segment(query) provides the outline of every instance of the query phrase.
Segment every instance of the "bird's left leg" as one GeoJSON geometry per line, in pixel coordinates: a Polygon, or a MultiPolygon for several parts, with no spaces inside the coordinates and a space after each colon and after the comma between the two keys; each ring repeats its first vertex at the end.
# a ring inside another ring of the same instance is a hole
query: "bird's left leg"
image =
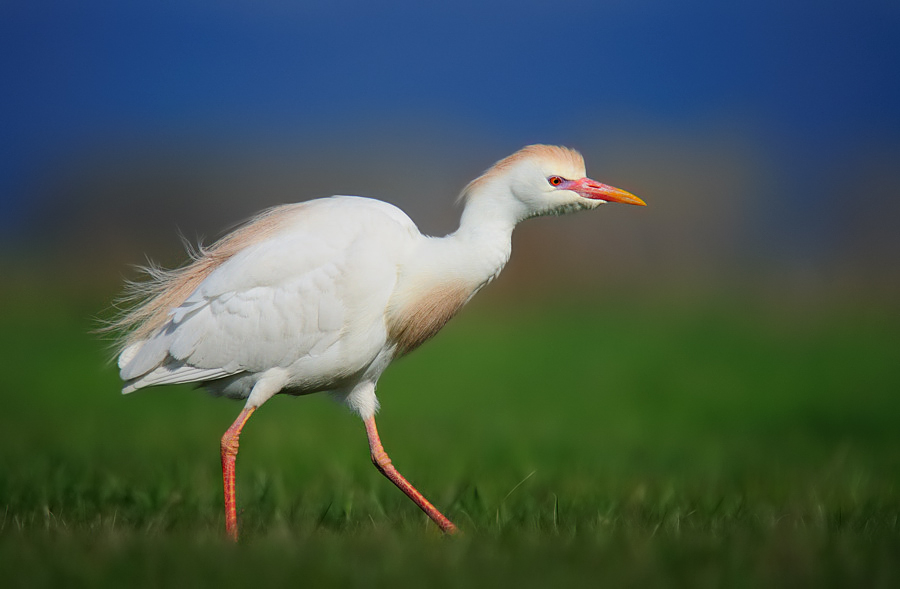
{"type": "Polygon", "coordinates": [[[221,458],[222,462],[226,526],[226,532],[229,538],[234,541],[238,541],[238,532],[235,491],[235,465],[239,444],[239,437],[242,429],[256,407],[247,405],[221,438],[221,458]]]}
{"type": "Polygon", "coordinates": [[[374,417],[368,417],[364,421],[366,427],[372,460],[378,470],[406,494],[411,499],[447,534],[453,534],[458,531],[455,525],[441,513],[410,483],[397,471],[383,447],[378,434],[374,417]]]}

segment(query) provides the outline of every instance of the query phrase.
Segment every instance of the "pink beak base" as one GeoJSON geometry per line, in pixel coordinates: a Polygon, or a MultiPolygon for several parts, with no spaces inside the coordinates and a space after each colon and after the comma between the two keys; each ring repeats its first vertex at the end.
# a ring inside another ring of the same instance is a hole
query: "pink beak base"
{"type": "Polygon", "coordinates": [[[598,182],[589,178],[583,178],[579,180],[571,181],[571,185],[564,188],[574,191],[583,197],[594,200],[602,200],[606,202],[612,202],[642,206],[646,206],[646,203],[638,197],[626,191],[610,186],[598,182]]]}

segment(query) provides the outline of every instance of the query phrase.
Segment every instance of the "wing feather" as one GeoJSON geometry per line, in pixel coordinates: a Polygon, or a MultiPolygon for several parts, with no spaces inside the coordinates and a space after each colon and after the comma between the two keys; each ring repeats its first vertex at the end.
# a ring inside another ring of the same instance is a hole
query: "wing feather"
{"type": "Polygon", "coordinates": [[[275,367],[288,368],[302,359],[328,356],[331,364],[353,366],[369,361],[375,347],[384,343],[384,311],[396,280],[396,268],[411,239],[421,237],[414,225],[400,210],[379,201],[347,197],[310,201],[324,205],[305,207],[305,214],[281,232],[241,250],[210,273],[180,305],[170,310],[167,321],[146,339],[128,346],[119,357],[121,376],[126,382],[125,392],[152,385],[207,381],[245,372],[258,373],[275,367]],[[358,340],[346,339],[347,334],[359,334],[358,340]]]}

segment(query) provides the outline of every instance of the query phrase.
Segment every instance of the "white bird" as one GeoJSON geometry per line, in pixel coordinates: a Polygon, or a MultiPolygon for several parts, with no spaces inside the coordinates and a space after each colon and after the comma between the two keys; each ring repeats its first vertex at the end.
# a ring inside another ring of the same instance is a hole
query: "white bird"
{"type": "Polygon", "coordinates": [[[197,251],[188,265],[174,271],[150,270],[151,281],[136,286],[145,299],[113,326],[124,333],[117,360],[126,393],[161,384],[198,383],[216,395],[247,400],[242,411],[220,439],[227,535],[238,540],[235,492],[235,463],[241,430],[253,412],[278,392],[296,395],[327,391],[342,400],[364,420],[374,466],[410,497],[446,534],[456,532],[456,527],[397,471],[380,442],[374,418],[377,409],[376,382],[393,359],[410,352],[437,333],[473,295],[497,276],[511,254],[511,235],[516,224],[531,217],[591,209],[607,202],[645,205],[637,196],[587,178],[581,154],[563,147],[531,145],[500,161],[463,189],[464,208],[458,230],[440,239],[423,235],[405,212],[385,202],[362,197],[336,196],[270,208],[207,249],[197,251]]]}

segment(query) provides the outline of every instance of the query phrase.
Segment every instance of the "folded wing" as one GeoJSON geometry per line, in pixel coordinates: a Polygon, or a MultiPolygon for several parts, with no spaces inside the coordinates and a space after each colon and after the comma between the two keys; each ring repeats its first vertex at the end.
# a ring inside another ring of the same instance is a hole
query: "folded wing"
{"type": "Polygon", "coordinates": [[[378,201],[349,197],[334,197],[309,202],[301,213],[276,234],[242,249],[213,270],[183,302],[169,310],[166,322],[148,337],[126,347],[119,356],[120,375],[126,383],[123,393],[158,384],[204,382],[244,373],[259,373],[276,367],[291,371],[300,385],[307,382],[322,386],[366,365],[385,344],[384,313],[396,281],[397,267],[415,240],[421,237],[411,220],[397,208],[378,201]]]}

